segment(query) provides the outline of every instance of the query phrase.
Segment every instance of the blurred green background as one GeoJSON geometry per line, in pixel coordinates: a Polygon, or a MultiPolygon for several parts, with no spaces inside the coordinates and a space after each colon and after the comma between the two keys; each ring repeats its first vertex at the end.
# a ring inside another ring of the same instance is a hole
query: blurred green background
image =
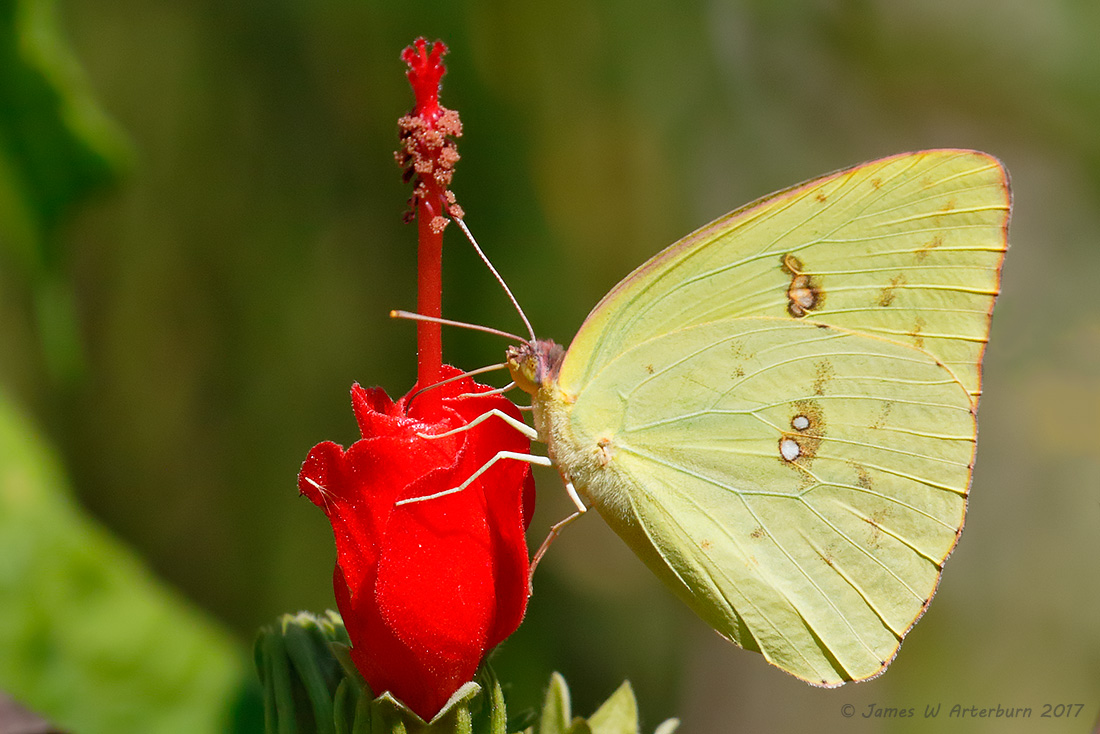
{"type": "MultiPolygon", "coordinates": [[[[23,26],[23,39],[0,41],[5,156],[0,157],[0,383],[13,449],[3,461],[57,462],[48,481],[70,486],[83,507],[147,562],[132,572],[150,586],[150,605],[189,602],[174,620],[217,648],[215,668],[229,681],[245,669],[236,655],[258,627],[284,612],[331,607],[332,537],[322,513],[296,494],[295,475],[310,446],[324,439],[349,444],[357,435],[347,392],[354,380],[402,395],[415,379],[414,327],[387,319],[389,309],[415,306],[415,228],[400,221],[408,191],[393,160],[397,118],[412,105],[399,52],[418,35],[445,40],[451,49],[442,102],[460,111],[466,129],[454,189],[474,232],[518,296],[540,335],[567,342],[593,304],[620,278],[661,247],[741,203],[815,175],[892,153],[936,146],[978,148],[1000,156],[1012,173],[1015,207],[1003,284],[987,353],[978,458],[966,531],[932,606],[884,677],[829,692],[810,688],[717,638],[657,584],[594,515],[569,529],[540,568],[527,621],[494,658],[514,711],[535,704],[552,669],[566,674],[578,713],[589,712],[626,677],[635,684],[647,730],[669,715],[681,716],[685,732],[925,731],[924,706],[942,704],[938,731],[1088,731],[1100,705],[1100,446],[1095,429],[1100,399],[1100,4],[1076,0],[1024,3],[993,0],[614,1],[545,3],[341,0],[1,1],[0,34],[23,26]],[[31,78],[53,86],[72,104],[54,110],[54,132],[22,114],[41,96],[31,78]],[[1029,720],[947,719],[953,705],[1032,707],[1029,720]],[[863,718],[871,705],[916,709],[917,719],[863,718]],[[1044,704],[1086,704],[1076,719],[1041,719],[1044,704]],[[19,51],[34,46],[41,74],[19,75],[19,51]],[[13,174],[28,159],[50,174],[41,182],[13,174]]],[[[516,330],[519,322],[464,243],[450,229],[445,260],[445,315],[516,330]]],[[[0,583],[18,574],[16,546],[51,553],[64,542],[18,539],[14,493],[0,503],[0,583]]],[[[500,360],[502,344],[491,336],[446,331],[446,360],[468,369],[500,360]]],[[[534,545],[570,508],[552,473],[544,473],[530,540],[534,545]]],[[[64,686],[39,707],[75,728],[97,714],[67,706],[64,686]]],[[[0,689],[23,685],[9,651],[0,649],[0,689]]],[[[0,599],[1,622],[29,606],[11,592],[0,599]]],[[[112,544],[97,524],[62,534],[112,544]]],[[[164,659],[156,636],[142,642],[146,654],[164,659]]],[[[162,731],[202,731],[193,723],[162,731]]]]}

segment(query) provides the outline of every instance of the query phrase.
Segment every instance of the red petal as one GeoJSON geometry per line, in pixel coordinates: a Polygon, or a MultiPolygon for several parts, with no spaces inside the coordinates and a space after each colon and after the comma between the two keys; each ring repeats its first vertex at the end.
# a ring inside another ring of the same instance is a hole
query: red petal
{"type": "Polygon", "coordinates": [[[380,613],[393,634],[417,656],[427,679],[404,680],[403,690],[394,689],[394,694],[428,719],[444,704],[451,693],[473,677],[487,649],[487,636],[496,614],[493,560],[483,508],[475,507],[470,498],[457,495],[398,508],[390,522],[383,556],[379,561],[376,597],[380,613]]]}
{"type": "MultiPolygon", "coordinates": [[[[490,633],[489,648],[498,644],[516,629],[524,616],[529,592],[528,578],[529,564],[525,533],[531,513],[527,511],[528,498],[534,499],[534,483],[529,464],[513,459],[500,461],[483,475],[480,483],[486,496],[486,510],[493,543],[491,554],[495,563],[497,606],[497,617],[490,633]]],[[[456,474],[475,471],[500,450],[530,453],[530,442],[521,434],[502,420],[491,418],[470,431],[471,437],[465,448],[471,456],[465,457],[456,474]]],[[[460,408],[467,423],[493,407],[519,419],[519,411],[509,400],[496,396],[466,398],[460,408]]]]}
{"type": "Polygon", "coordinates": [[[362,436],[369,437],[387,434],[393,426],[400,425],[392,419],[403,416],[403,411],[396,410],[396,406],[383,389],[379,387],[364,389],[357,383],[352,386],[351,393],[354,413],[362,436]]]}

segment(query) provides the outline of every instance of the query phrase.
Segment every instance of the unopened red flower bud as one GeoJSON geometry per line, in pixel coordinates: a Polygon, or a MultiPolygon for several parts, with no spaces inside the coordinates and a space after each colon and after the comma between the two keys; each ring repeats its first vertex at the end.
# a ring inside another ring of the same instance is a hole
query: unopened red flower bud
{"type": "MultiPolygon", "coordinates": [[[[488,419],[471,429],[438,439],[420,437],[460,428],[493,408],[519,419],[518,408],[500,395],[477,395],[489,389],[467,377],[439,387],[442,409],[425,413],[415,389],[395,404],[381,389],[352,388],[353,407],[363,437],[345,450],[333,442],[320,443],[311,450],[299,474],[299,490],[325,511],[333,527],[338,552],[334,580],[336,600],[352,643],[351,656],[376,696],[388,691],[427,721],[436,714],[454,691],[472,678],[487,653],[517,628],[527,608],[529,560],[524,533],[533,511],[534,485],[527,463],[500,460],[460,493],[397,506],[402,499],[425,497],[460,485],[501,450],[528,453],[531,442],[500,419],[488,419]]],[[[445,377],[459,374],[454,368],[444,367],[445,377]]]]}

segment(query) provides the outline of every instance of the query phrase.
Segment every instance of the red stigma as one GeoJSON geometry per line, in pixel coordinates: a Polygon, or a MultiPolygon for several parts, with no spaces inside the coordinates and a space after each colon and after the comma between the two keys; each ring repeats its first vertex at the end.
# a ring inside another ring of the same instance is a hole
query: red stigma
{"type": "Polygon", "coordinates": [[[407,76],[414,92],[415,98],[414,114],[430,124],[441,115],[441,109],[438,102],[441,79],[446,70],[442,62],[442,56],[448,52],[447,46],[441,41],[434,42],[429,52],[425,38],[421,37],[415,40],[413,45],[405,48],[400,56],[408,64],[407,76]]]}

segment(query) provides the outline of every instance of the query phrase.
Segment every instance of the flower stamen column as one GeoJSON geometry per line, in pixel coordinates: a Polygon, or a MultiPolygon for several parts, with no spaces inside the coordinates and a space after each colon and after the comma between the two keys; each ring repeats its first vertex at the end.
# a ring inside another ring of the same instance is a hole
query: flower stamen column
{"type": "MultiPolygon", "coordinates": [[[[427,722],[436,716],[451,695],[474,676],[487,653],[515,630],[527,610],[529,558],[524,534],[533,511],[534,485],[527,463],[500,461],[462,491],[427,501],[396,505],[399,500],[428,496],[460,485],[499,451],[530,452],[530,442],[503,421],[487,420],[471,429],[438,439],[424,437],[460,428],[493,408],[520,420],[517,406],[467,376],[418,394],[417,390],[461,373],[443,363],[438,324],[420,323],[418,334],[418,383],[396,403],[380,388],[352,387],[352,404],[362,437],[346,449],[330,441],[313,447],[299,473],[299,490],[326,513],[333,527],[337,550],[333,591],[352,645],[351,657],[376,696],[388,692],[427,722]]],[[[448,189],[457,155],[453,140],[460,130],[456,115],[438,106],[442,43],[428,50],[422,38],[404,53],[418,105],[401,123],[404,145],[397,157],[417,184],[411,201],[420,231],[420,313],[439,316],[441,287],[440,254],[445,213],[458,214],[448,189]]]]}

